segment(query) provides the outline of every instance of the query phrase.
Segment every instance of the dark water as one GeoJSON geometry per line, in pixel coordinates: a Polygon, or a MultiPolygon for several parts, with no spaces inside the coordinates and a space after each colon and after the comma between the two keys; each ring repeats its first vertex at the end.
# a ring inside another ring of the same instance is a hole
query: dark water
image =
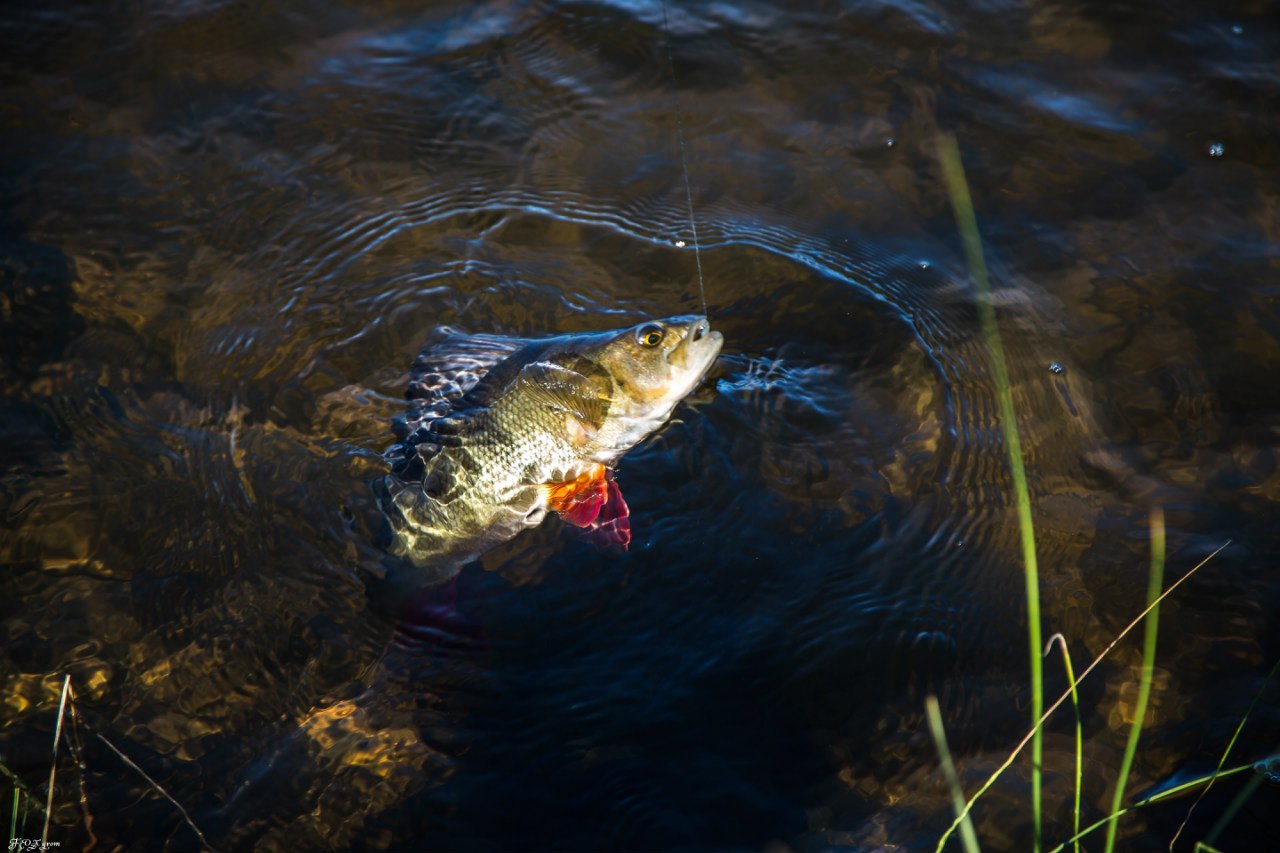
{"type": "MultiPolygon", "coordinates": [[[[958,135],[994,274],[1039,533],[1045,633],[1064,632],[1078,668],[1102,649],[1143,606],[1150,507],[1166,508],[1171,577],[1232,543],[1163,607],[1155,686],[1130,788],[1211,770],[1277,657],[1280,394],[1280,17],[1270,1],[1201,4],[1025,2],[671,3],[672,82],[659,3],[169,2],[11,7],[0,18],[0,383],[0,562],[0,758],[43,796],[61,676],[70,673],[83,724],[108,737],[182,803],[216,849],[522,851],[932,849],[951,812],[922,709],[937,694],[967,791],[996,766],[1026,729],[1029,691],[1022,570],[995,397],[934,145],[939,130],[958,135]],[[663,433],[625,458],[618,477],[632,507],[635,541],[625,556],[597,552],[551,520],[463,571],[456,606],[477,631],[404,637],[378,606],[372,492],[413,355],[437,325],[529,336],[617,326],[700,309],[675,133],[682,112],[711,320],[727,340],[714,374],[663,433]]],[[[179,813],[84,729],[83,771],[62,751],[51,836],[67,849],[87,845],[80,779],[99,849],[196,849],[179,813]]],[[[1131,635],[1084,684],[1085,823],[1106,815],[1135,701],[1140,641],[1131,635]]],[[[1028,764],[1020,761],[976,813],[988,849],[1029,849],[1028,764]]],[[[1074,729],[1063,711],[1045,740],[1047,839],[1069,838],[1074,729]]],[[[1261,850],[1279,829],[1277,790],[1264,784],[1219,839],[1222,850],[1261,850]]],[[[1121,818],[1125,849],[1164,850],[1190,804],[1185,798],[1121,818]]],[[[1280,689],[1267,685],[1229,763],[1261,759],[1280,743],[1280,689]]],[[[1242,786],[1236,776],[1202,802],[1183,841],[1203,838],[1242,786]]],[[[1048,695],[1065,684],[1051,656],[1048,695]]]]}

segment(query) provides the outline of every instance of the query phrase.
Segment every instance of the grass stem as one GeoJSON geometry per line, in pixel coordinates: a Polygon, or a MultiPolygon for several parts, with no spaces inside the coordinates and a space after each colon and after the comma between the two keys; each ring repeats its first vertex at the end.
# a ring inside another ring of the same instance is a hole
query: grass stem
{"type": "MultiPolygon", "coordinates": [[[[1048,853],[1062,853],[1068,844],[1073,844],[1105,825],[1109,825],[1113,818],[1124,815],[1133,810],[1160,802],[1183,793],[1192,788],[1210,783],[1216,779],[1220,779],[1255,770],[1254,765],[1248,764],[1187,781],[1137,802],[1131,807],[1123,809],[1099,820],[1063,843],[1051,849],[1048,853]]],[[[1246,800],[1261,783],[1263,777],[1255,775],[1223,814],[1205,841],[1198,842],[1193,850],[1214,853],[1213,845],[1220,833],[1235,815],[1246,800]]]]}
{"type": "MultiPolygon", "coordinates": [[[[936,696],[931,695],[926,698],[926,710],[929,726],[952,797],[954,807],[958,816],[964,811],[965,801],[946,738],[939,706],[936,696]]],[[[966,814],[961,819],[961,837],[966,853],[979,853],[980,849],[972,821],[966,814]]]]}
{"type": "MultiPolygon", "coordinates": [[[[1070,688],[1060,696],[1043,714],[1028,733],[1024,736],[1002,763],[967,801],[962,815],[958,816],[939,839],[936,850],[940,853],[965,816],[969,814],[976,802],[1008,768],[1057,708],[1071,696],[1070,688]]],[[[1072,688],[1077,687],[1102,661],[1131,630],[1143,621],[1145,616],[1224,549],[1230,545],[1232,540],[1227,540],[1166,589],[1159,597],[1133,619],[1099,654],[1074,681],[1072,688]]]]}
{"type": "MultiPolygon", "coordinates": [[[[1073,831],[1078,838],[1080,831],[1082,775],[1083,764],[1082,757],[1083,738],[1081,714],[1072,661],[1065,637],[1060,633],[1055,633],[1050,639],[1045,651],[1046,655],[1052,645],[1056,642],[1062,650],[1064,665],[1069,684],[1075,720],[1075,782],[1073,806],[1073,831]]],[[[1077,839],[1074,843],[1076,853],[1079,853],[1079,843],[1077,839]]]]}
{"type": "Polygon", "coordinates": [[[187,824],[200,840],[203,848],[211,851],[215,850],[207,840],[204,834],[194,822],[187,811],[173,796],[138,765],[101,734],[95,732],[96,737],[117,755],[121,760],[138,773],[159,793],[169,801],[179,812],[187,824]]]}
{"type": "MultiPolygon", "coordinates": [[[[1034,724],[1041,718],[1043,706],[1043,673],[1039,581],[1030,500],[1007,367],[1000,338],[981,241],[957,143],[951,134],[939,136],[938,154],[970,272],[977,294],[977,309],[987,348],[1011,472],[1022,546],[1028,622],[1028,640],[1030,652],[1031,718],[1034,724]]],[[[1034,851],[1040,851],[1042,830],[1041,795],[1042,737],[1039,726],[1033,728],[1031,768],[1034,851]]]]}
{"type": "Polygon", "coordinates": [[[1135,806],[1143,807],[1169,799],[1193,789],[1226,778],[1256,769],[1253,764],[1244,764],[1224,770],[1216,771],[1210,774],[1185,781],[1167,789],[1163,789],[1141,800],[1135,802],[1135,806]]]}
{"type": "Polygon", "coordinates": [[[1220,816],[1203,840],[1197,843],[1197,851],[1202,848],[1212,850],[1212,845],[1216,845],[1218,838],[1235,817],[1243,806],[1262,783],[1265,777],[1261,774],[1257,773],[1247,781],[1244,786],[1220,816]]]}
{"type": "Polygon", "coordinates": [[[1113,799],[1105,846],[1106,853],[1113,853],[1124,791],[1136,752],[1150,696],[1158,632],[1158,601],[1163,579],[1165,548],[1165,524],[1162,510],[1158,506],[1152,509],[1150,524],[1151,534],[1151,560],[1147,600],[1149,613],[1145,621],[1141,672],[1138,696],[1122,762],[1119,769],[1113,799]]]}
{"type": "Polygon", "coordinates": [[[61,736],[63,720],[70,691],[70,674],[64,676],[64,683],[62,689],[52,748],[52,757],[48,787],[48,796],[45,811],[45,816],[41,836],[41,850],[48,850],[48,832],[55,789],[55,782],[59,744],[61,736]]]}
{"type": "MultiPolygon", "coordinates": [[[[1215,777],[1208,775],[1199,778],[1186,781],[1142,800],[1135,802],[1133,806],[1121,810],[1116,816],[1125,814],[1136,809],[1159,803],[1199,786],[1209,783],[1215,777]]],[[[1069,839],[1048,851],[1048,853],[1062,853],[1068,845],[1078,845],[1080,839],[1109,824],[1113,815],[1108,815],[1083,830],[1079,831],[1069,839]]],[[[1254,770],[1254,766],[1250,764],[1231,768],[1216,775],[1219,779],[1254,770]]]]}
{"type": "Polygon", "coordinates": [[[9,779],[14,789],[20,792],[25,799],[29,801],[32,796],[32,792],[23,782],[20,777],[2,762],[0,762],[0,775],[9,779]]]}
{"type": "Polygon", "coordinates": [[[1256,692],[1250,705],[1241,719],[1223,752],[1215,769],[1207,784],[1193,802],[1170,842],[1168,849],[1172,853],[1175,844],[1187,825],[1195,809],[1217,779],[1224,775],[1222,769],[1228,758],[1245,725],[1266,689],[1280,670],[1280,659],[1278,659],[1269,672],[1256,692]]]}

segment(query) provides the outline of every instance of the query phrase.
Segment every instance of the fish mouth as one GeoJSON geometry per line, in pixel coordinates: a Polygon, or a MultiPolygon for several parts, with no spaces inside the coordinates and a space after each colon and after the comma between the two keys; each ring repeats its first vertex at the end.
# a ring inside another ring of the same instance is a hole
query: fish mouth
{"type": "Polygon", "coordinates": [[[682,328],[683,334],[681,340],[668,355],[668,362],[676,369],[687,374],[692,374],[689,389],[701,379],[718,355],[723,344],[723,336],[720,332],[711,330],[709,319],[704,316],[695,316],[683,321],[682,328]]]}

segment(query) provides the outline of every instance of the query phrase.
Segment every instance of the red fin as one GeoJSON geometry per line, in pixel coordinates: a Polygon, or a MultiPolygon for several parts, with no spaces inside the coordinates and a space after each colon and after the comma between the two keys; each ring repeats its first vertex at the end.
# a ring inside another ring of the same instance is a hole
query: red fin
{"type": "Polygon", "coordinates": [[[616,482],[610,473],[606,475],[606,495],[604,503],[589,531],[590,538],[601,548],[616,547],[626,551],[631,540],[631,524],[629,518],[629,509],[616,482]]]}
{"type": "Polygon", "coordinates": [[[600,515],[607,499],[603,481],[599,481],[599,487],[588,490],[584,490],[576,495],[574,503],[560,513],[563,520],[578,527],[588,527],[594,524],[600,515]]]}
{"type": "Polygon", "coordinates": [[[565,521],[579,527],[589,527],[595,522],[609,497],[606,484],[606,469],[598,464],[571,482],[546,484],[548,509],[559,513],[565,521]]]}
{"type": "Polygon", "coordinates": [[[596,466],[571,482],[546,484],[548,509],[557,512],[565,522],[583,529],[582,534],[601,548],[615,547],[626,551],[631,539],[631,526],[628,507],[611,471],[603,466],[596,466]]]}
{"type": "Polygon", "coordinates": [[[617,484],[609,471],[604,480],[605,498],[599,507],[592,522],[579,531],[580,536],[590,541],[602,550],[614,549],[627,550],[631,537],[631,526],[628,507],[617,484]]]}

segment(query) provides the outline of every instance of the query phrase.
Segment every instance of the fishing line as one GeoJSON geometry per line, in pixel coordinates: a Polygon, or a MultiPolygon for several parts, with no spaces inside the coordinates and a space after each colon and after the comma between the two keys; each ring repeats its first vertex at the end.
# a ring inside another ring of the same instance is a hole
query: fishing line
{"type": "MultiPolygon", "coordinates": [[[[705,286],[700,254],[700,247],[694,211],[690,178],[687,162],[683,115],[679,83],[672,55],[671,40],[666,0],[662,0],[663,28],[664,44],[671,78],[675,92],[676,110],[677,139],[684,183],[691,231],[701,299],[705,317],[709,315],[705,291],[705,286]]],[[[683,242],[676,244],[683,247],[683,242]]]]}

